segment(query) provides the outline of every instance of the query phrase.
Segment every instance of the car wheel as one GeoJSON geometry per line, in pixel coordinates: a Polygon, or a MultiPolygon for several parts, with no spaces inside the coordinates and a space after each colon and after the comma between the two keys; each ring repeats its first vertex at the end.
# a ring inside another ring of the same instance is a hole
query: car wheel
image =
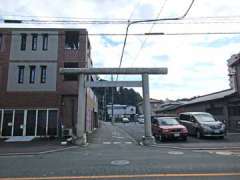
{"type": "Polygon", "coordinates": [[[226,138],[223,136],[218,137],[221,139],[222,139],[226,138]]]}
{"type": "Polygon", "coordinates": [[[187,137],[188,136],[182,138],[183,141],[187,141],[187,137]]]}

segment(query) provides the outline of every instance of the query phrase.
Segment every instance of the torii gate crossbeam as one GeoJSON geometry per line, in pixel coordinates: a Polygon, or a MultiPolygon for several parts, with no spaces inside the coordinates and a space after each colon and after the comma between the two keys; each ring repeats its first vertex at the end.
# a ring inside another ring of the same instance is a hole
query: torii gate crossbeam
{"type": "MultiPolygon", "coordinates": [[[[121,74],[128,75],[133,74],[137,75],[142,75],[142,82],[144,105],[144,114],[145,122],[144,120],[145,135],[143,138],[143,145],[149,145],[155,143],[154,139],[152,135],[151,126],[151,111],[150,107],[149,88],[149,79],[148,74],[167,74],[168,70],[167,68],[60,68],[60,74],[75,74],[79,76],[78,100],[78,106],[76,132],[76,139],[74,140],[75,144],[80,145],[86,145],[87,143],[85,128],[85,117],[86,87],[100,86],[103,87],[112,86],[110,87],[119,86],[122,82],[110,82],[105,85],[99,85],[99,81],[94,84],[94,82],[88,83],[90,82],[85,82],[85,75],[94,74],[121,74]]],[[[138,87],[141,82],[135,81],[132,84],[132,88],[135,84],[138,87]]],[[[121,84],[127,84],[129,88],[131,81],[126,81],[121,84]]]]}

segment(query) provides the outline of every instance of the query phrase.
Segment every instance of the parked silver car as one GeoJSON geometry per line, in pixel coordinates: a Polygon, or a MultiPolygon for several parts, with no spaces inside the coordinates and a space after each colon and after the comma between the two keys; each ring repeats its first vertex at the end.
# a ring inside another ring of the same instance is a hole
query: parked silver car
{"type": "Polygon", "coordinates": [[[191,135],[195,135],[198,138],[210,136],[215,136],[223,138],[226,133],[225,124],[219,121],[215,120],[213,116],[211,114],[204,112],[184,112],[186,113],[181,113],[179,117],[179,121],[188,129],[188,133],[191,135]]]}
{"type": "Polygon", "coordinates": [[[144,124],[144,115],[139,115],[137,119],[138,123],[140,124],[144,124]]]}

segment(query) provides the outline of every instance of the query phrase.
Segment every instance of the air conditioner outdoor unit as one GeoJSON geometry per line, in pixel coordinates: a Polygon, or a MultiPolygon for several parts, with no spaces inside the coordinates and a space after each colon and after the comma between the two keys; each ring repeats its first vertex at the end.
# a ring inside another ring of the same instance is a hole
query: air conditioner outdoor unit
{"type": "Polygon", "coordinates": [[[73,135],[72,130],[71,128],[67,129],[64,129],[63,132],[63,136],[66,137],[71,137],[73,135]]]}

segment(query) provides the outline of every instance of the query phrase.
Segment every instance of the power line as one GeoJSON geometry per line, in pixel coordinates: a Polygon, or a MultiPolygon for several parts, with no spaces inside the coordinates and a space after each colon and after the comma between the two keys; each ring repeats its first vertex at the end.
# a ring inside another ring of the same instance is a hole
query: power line
{"type": "MultiPolygon", "coordinates": [[[[129,21],[131,19],[135,11],[141,2],[141,0],[138,0],[138,2],[133,9],[129,17],[129,21]]],[[[113,106],[114,100],[113,87],[112,88],[112,115],[113,117],[113,106]]],[[[113,79],[113,74],[112,76],[112,81],[113,79]]],[[[117,74],[117,78],[118,80],[118,76],[117,74]]],[[[114,117],[111,118],[115,119],[114,118],[114,117]]]]}
{"type": "MultiPolygon", "coordinates": [[[[141,2],[141,0],[138,1],[138,2],[131,13],[127,22],[128,25],[132,17],[134,12],[141,2]]],[[[117,73],[116,82],[118,79],[118,75],[117,73]]],[[[112,76],[113,78],[113,75],[112,76]]]]}
{"type": "Polygon", "coordinates": [[[213,35],[228,34],[240,34],[240,31],[234,32],[222,32],[218,31],[220,32],[193,32],[185,33],[187,32],[177,33],[163,33],[165,34],[161,33],[145,33],[145,35],[157,36],[161,36],[165,35],[163,36],[167,35],[165,36],[170,35],[170,36],[173,35],[213,35]]]}
{"type": "Polygon", "coordinates": [[[126,44],[128,33],[128,32],[130,25],[131,25],[144,22],[150,22],[161,21],[170,20],[168,21],[173,20],[180,20],[186,17],[186,16],[192,7],[195,0],[192,0],[190,4],[185,12],[182,16],[174,18],[168,18],[154,19],[150,19],[142,21],[134,21],[129,23],[126,29],[125,38],[124,37],[124,42],[122,50],[122,53],[120,59],[119,68],[120,68],[122,63],[123,57],[124,52],[126,44]]]}
{"type": "MultiPolygon", "coordinates": [[[[55,25],[59,24],[64,25],[81,24],[90,25],[94,24],[95,25],[124,25],[129,23],[121,21],[57,21],[29,21],[25,22],[24,20],[20,20],[24,22],[22,24],[48,24],[55,25]]],[[[171,24],[175,25],[180,24],[238,24],[240,23],[240,19],[232,21],[195,21],[181,20],[178,22],[157,22],[154,24],[171,24]]],[[[152,24],[152,22],[144,22],[140,24],[142,25],[147,24],[152,24]]],[[[10,23],[1,23],[0,21],[0,24],[10,24],[10,23]]],[[[1,22],[1,20],[3,21],[5,19],[0,19],[1,22]]],[[[21,24],[22,23],[15,23],[17,24],[21,24]]]]}
{"type": "MultiPolygon", "coordinates": [[[[227,32],[220,31],[216,32],[188,32],[170,33],[155,32],[151,33],[135,33],[127,34],[130,36],[159,36],[176,35],[203,35],[226,34],[240,34],[240,31],[231,32],[227,32]]],[[[125,36],[125,34],[123,33],[90,33],[86,34],[79,34],[79,36],[125,36]]],[[[22,34],[20,33],[9,33],[1,32],[0,34],[10,36],[19,36],[22,34]]],[[[65,36],[65,34],[60,34],[54,33],[56,34],[51,33],[53,34],[48,34],[48,36],[65,36]]]]}
{"type": "MultiPolygon", "coordinates": [[[[125,21],[126,24],[129,19],[123,18],[97,18],[81,17],[73,17],[61,16],[63,17],[57,16],[34,16],[16,15],[6,15],[2,14],[0,16],[5,17],[18,17],[31,18],[31,19],[27,19],[30,21],[35,19],[32,19],[33,18],[38,18],[39,21],[41,19],[39,18],[48,19],[68,19],[83,20],[87,20],[92,21],[90,20],[99,21],[125,21]]],[[[233,15],[231,16],[205,16],[193,17],[187,18],[187,20],[202,19],[233,19],[240,18],[240,15],[233,15]]],[[[133,22],[134,21],[141,21],[145,19],[137,18],[131,18],[133,22]]],[[[5,18],[1,18],[2,20],[5,18]]],[[[65,20],[68,21],[70,20],[65,20]]],[[[44,21],[43,19],[42,21],[44,21]]]]}
{"type": "MultiPolygon", "coordinates": [[[[107,20],[109,19],[103,20],[104,19],[100,20],[99,19],[93,20],[88,20],[84,19],[80,20],[50,20],[30,19],[18,19],[18,22],[19,21],[25,24],[91,24],[100,25],[111,24],[109,25],[116,24],[118,25],[123,24],[127,24],[137,22],[141,22],[141,24],[149,24],[154,22],[152,21],[148,21],[148,19],[134,20],[107,20]]],[[[195,18],[182,19],[174,20],[176,19],[171,20],[167,19],[168,18],[162,20],[159,22],[155,21],[154,24],[200,24],[219,23],[239,23],[240,21],[240,17],[233,18],[209,17],[201,18],[203,17],[199,17],[195,18]]],[[[17,19],[10,19],[0,18],[0,21],[10,20],[17,20],[17,19]]]]}
{"type": "MultiPolygon", "coordinates": [[[[137,53],[133,61],[132,62],[131,67],[135,61],[136,61],[139,56],[141,52],[141,51],[145,45],[146,42],[149,36],[146,36],[144,39],[144,40],[141,45],[140,48],[137,53]]],[[[157,15],[156,19],[158,19],[162,12],[167,2],[167,0],[164,0],[164,1],[157,15]]],[[[154,22],[151,26],[149,30],[149,32],[150,34],[152,30],[155,25],[156,22],[154,22]]]]}

